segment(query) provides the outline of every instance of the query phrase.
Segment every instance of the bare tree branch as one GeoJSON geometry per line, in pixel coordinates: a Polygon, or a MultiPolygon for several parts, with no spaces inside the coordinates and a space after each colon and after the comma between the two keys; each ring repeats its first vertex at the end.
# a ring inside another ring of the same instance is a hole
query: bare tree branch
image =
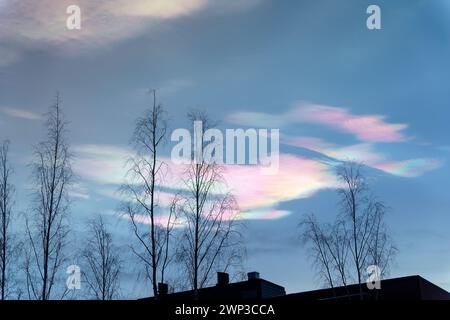
{"type": "Polygon", "coordinates": [[[32,164],[34,183],[34,205],[31,215],[26,218],[26,228],[29,242],[28,251],[30,255],[25,264],[29,297],[44,300],[52,299],[52,290],[55,284],[58,272],[65,259],[63,252],[69,228],[65,222],[70,204],[68,193],[68,189],[72,181],[71,156],[66,139],[66,124],[61,110],[59,94],[57,94],[55,103],[48,112],[46,125],[47,131],[47,138],[35,148],[35,158],[32,164]]]}
{"type": "MultiPolygon", "coordinates": [[[[194,162],[189,165],[185,172],[183,180],[186,190],[182,195],[178,210],[186,223],[178,249],[178,259],[183,264],[195,296],[197,296],[198,289],[208,285],[212,279],[213,271],[225,271],[233,265],[239,265],[242,261],[243,251],[236,248],[243,248],[241,235],[238,231],[239,227],[237,220],[239,212],[235,198],[226,190],[226,186],[222,173],[224,168],[215,163],[209,163],[203,160],[199,162],[194,162]]],[[[202,121],[204,130],[211,127],[211,123],[205,113],[194,112],[188,115],[190,121],[202,121]]]]}
{"type": "Polygon", "coordinates": [[[159,157],[160,150],[165,141],[168,126],[164,109],[156,101],[156,93],[153,89],[153,107],[145,112],[144,116],[137,120],[132,142],[136,154],[128,160],[131,167],[128,173],[129,183],[121,187],[122,192],[127,198],[123,206],[125,212],[130,219],[133,232],[140,245],[140,249],[133,248],[133,252],[144,264],[151,282],[154,296],[158,297],[158,282],[163,282],[165,270],[170,262],[169,252],[170,236],[176,217],[170,209],[166,226],[159,223],[158,217],[162,217],[164,213],[163,209],[158,206],[158,195],[160,191],[158,187],[166,174],[166,165],[159,157]],[[145,228],[142,224],[136,221],[136,216],[147,217],[149,229],[145,228]]]}
{"type": "Polygon", "coordinates": [[[95,299],[102,300],[111,300],[117,298],[119,294],[120,282],[121,263],[118,250],[114,245],[111,233],[107,229],[106,223],[100,215],[95,219],[90,221],[88,225],[89,235],[84,251],[83,249],[82,255],[87,271],[83,273],[84,277],[92,295],[95,299]]]}
{"type": "Polygon", "coordinates": [[[397,251],[388,234],[384,219],[386,208],[380,201],[376,201],[371,194],[362,171],[362,165],[354,162],[348,162],[337,168],[337,173],[341,186],[337,191],[340,198],[341,211],[333,225],[319,224],[313,215],[308,216],[301,222],[303,243],[309,244],[310,252],[318,272],[323,275],[331,288],[337,282],[346,287],[349,281],[356,279],[362,299],[362,277],[368,265],[375,265],[379,267],[383,277],[387,274],[391,263],[397,251]]]}
{"type": "Polygon", "coordinates": [[[11,230],[11,223],[13,200],[15,189],[11,181],[11,176],[13,172],[9,162],[9,150],[10,142],[7,140],[0,145],[0,299],[3,300],[7,299],[12,293],[15,280],[13,268],[13,264],[18,259],[21,248],[21,244],[15,240],[15,237],[11,230]]]}

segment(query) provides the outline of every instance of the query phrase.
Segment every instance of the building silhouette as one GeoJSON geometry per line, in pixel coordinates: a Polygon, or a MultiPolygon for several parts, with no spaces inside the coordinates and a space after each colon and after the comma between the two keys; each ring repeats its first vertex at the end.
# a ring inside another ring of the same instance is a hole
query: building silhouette
{"type": "MultiPolygon", "coordinates": [[[[229,274],[220,272],[217,275],[217,285],[199,289],[196,298],[193,290],[172,293],[168,293],[168,285],[159,283],[159,295],[158,299],[169,302],[188,301],[198,300],[211,302],[228,300],[241,301],[254,301],[287,302],[291,303],[308,301],[331,300],[438,300],[450,300],[450,293],[420,276],[417,275],[381,280],[380,285],[380,289],[374,289],[370,290],[365,283],[362,286],[362,295],[358,284],[287,294],[284,287],[261,278],[258,272],[249,272],[247,280],[233,283],[229,283],[229,274]]],[[[141,300],[154,300],[154,297],[149,297],[141,300]]]]}

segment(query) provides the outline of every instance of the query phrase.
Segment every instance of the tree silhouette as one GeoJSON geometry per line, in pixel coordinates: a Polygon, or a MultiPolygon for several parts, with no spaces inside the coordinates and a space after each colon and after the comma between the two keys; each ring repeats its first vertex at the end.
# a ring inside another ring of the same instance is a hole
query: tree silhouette
{"type": "Polygon", "coordinates": [[[156,102],[156,91],[153,89],[153,105],[151,109],[145,111],[144,115],[137,120],[132,142],[135,153],[129,160],[131,167],[128,173],[128,183],[121,187],[122,194],[126,197],[123,207],[125,213],[130,219],[133,232],[139,244],[139,249],[133,246],[132,250],[144,265],[152,284],[154,296],[158,296],[158,282],[163,282],[167,265],[171,260],[169,248],[170,235],[176,221],[176,217],[173,210],[163,211],[162,207],[158,205],[159,185],[167,174],[167,164],[160,159],[159,153],[166,139],[167,127],[167,121],[166,114],[162,106],[156,102]],[[142,226],[138,218],[144,218],[150,229],[142,226]],[[160,218],[166,213],[166,222],[162,223],[160,218]]]}
{"type": "MultiPolygon", "coordinates": [[[[226,189],[226,183],[223,177],[224,167],[212,161],[206,161],[202,156],[200,161],[193,161],[184,172],[183,182],[186,192],[180,193],[180,201],[177,209],[185,224],[179,244],[177,256],[186,272],[196,298],[200,289],[209,283],[215,271],[226,271],[230,268],[240,264],[243,254],[242,240],[237,219],[239,212],[235,197],[226,189]]],[[[205,113],[194,111],[188,115],[189,121],[201,121],[205,129],[211,127],[211,122],[205,113]]],[[[202,138],[202,147],[207,144],[202,138]]]]}
{"type": "Polygon", "coordinates": [[[9,162],[9,148],[10,142],[7,140],[0,145],[0,286],[1,300],[5,300],[8,295],[8,291],[12,273],[10,269],[13,256],[15,250],[13,242],[13,236],[11,233],[10,226],[12,211],[14,189],[11,180],[12,169],[9,162]]]}
{"type": "Polygon", "coordinates": [[[121,261],[120,261],[118,248],[116,248],[113,242],[112,234],[107,230],[107,226],[102,217],[99,216],[88,223],[88,235],[87,242],[82,254],[86,267],[83,273],[85,280],[93,297],[99,300],[111,300],[118,297],[120,286],[121,261]]]}
{"type": "Polygon", "coordinates": [[[338,192],[341,210],[333,224],[320,224],[314,215],[307,215],[301,223],[303,242],[309,246],[314,265],[320,274],[324,275],[327,283],[333,288],[337,283],[346,287],[350,279],[357,282],[361,299],[363,294],[362,285],[364,272],[369,265],[375,265],[380,268],[381,278],[389,272],[389,267],[397,251],[388,232],[384,219],[386,208],[384,204],[373,197],[363,174],[361,164],[353,162],[346,162],[337,168],[337,175],[340,185],[338,192]]]}
{"type": "Polygon", "coordinates": [[[30,298],[45,300],[51,299],[58,272],[65,258],[63,252],[69,230],[66,219],[70,205],[68,194],[68,189],[72,181],[73,176],[71,168],[71,156],[66,138],[66,123],[60,107],[60,97],[57,93],[56,100],[47,115],[46,127],[47,131],[46,139],[35,147],[33,166],[33,186],[34,200],[31,214],[26,217],[26,231],[28,243],[25,266],[28,294],[30,298]]]}

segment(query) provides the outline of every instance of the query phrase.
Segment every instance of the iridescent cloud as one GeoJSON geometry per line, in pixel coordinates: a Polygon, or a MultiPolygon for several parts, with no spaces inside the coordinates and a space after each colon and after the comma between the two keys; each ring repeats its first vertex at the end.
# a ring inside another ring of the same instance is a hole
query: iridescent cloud
{"type": "Polygon", "coordinates": [[[249,211],[245,211],[241,213],[241,218],[251,220],[251,219],[264,220],[270,220],[282,218],[287,216],[292,213],[291,212],[286,210],[264,209],[257,209],[249,211]]]}
{"type": "Polygon", "coordinates": [[[227,119],[229,122],[241,125],[264,127],[281,127],[298,123],[307,123],[323,125],[333,129],[353,135],[361,141],[368,142],[393,142],[404,141],[408,139],[405,135],[403,131],[407,128],[406,124],[387,123],[385,116],[379,115],[356,115],[351,113],[348,109],[336,107],[313,104],[307,104],[301,103],[290,110],[284,113],[276,115],[258,112],[237,112],[230,115],[227,119]]]}
{"type": "Polygon", "coordinates": [[[145,28],[150,26],[157,20],[169,19],[193,13],[206,5],[206,0],[99,0],[95,1],[85,0],[44,0],[38,1],[29,0],[7,1],[0,12],[0,17],[2,21],[2,29],[0,33],[0,38],[7,38],[14,33],[15,40],[42,41],[55,44],[63,42],[76,42],[72,49],[78,46],[88,46],[92,48],[96,46],[121,40],[142,33],[145,28]],[[81,8],[81,30],[68,30],[66,26],[66,20],[69,16],[66,12],[67,7],[74,4],[81,8]]]}
{"type": "Polygon", "coordinates": [[[247,166],[228,165],[225,177],[231,190],[235,194],[241,210],[248,211],[258,208],[273,207],[285,201],[310,197],[320,190],[337,187],[337,183],[334,174],[329,166],[318,161],[300,156],[288,154],[281,154],[278,174],[268,175],[261,174],[259,166],[247,166]]]}
{"type": "MultiPolygon", "coordinates": [[[[325,164],[315,160],[289,154],[281,154],[279,172],[273,175],[263,175],[259,165],[227,165],[223,176],[228,183],[229,191],[235,195],[244,218],[254,218],[260,216],[265,219],[279,217],[286,213],[273,208],[286,201],[310,197],[320,190],[334,188],[337,184],[335,177],[331,169],[325,164]]],[[[132,154],[128,149],[104,145],[83,145],[74,147],[75,155],[74,171],[83,178],[100,185],[119,185],[125,182],[126,169],[125,161],[132,154]]],[[[182,166],[173,164],[169,159],[164,159],[169,167],[170,174],[164,182],[163,186],[172,190],[179,190],[183,188],[180,179],[182,172],[186,169],[182,166]]],[[[173,196],[169,191],[160,195],[161,205],[168,205],[173,196]]],[[[100,194],[104,188],[104,186],[100,188],[100,194]]],[[[118,194],[112,193],[115,198],[118,194]]]]}
{"type": "Polygon", "coordinates": [[[442,166],[443,164],[442,160],[427,158],[420,158],[416,159],[411,159],[400,161],[387,162],[374,165],[374,167],[394,175],[405,177],[416,177],[421,175],[429,171],[434,170],[442,166]]]}
{"type": "Polygon", "coordinates": [[[0,107],[0,112],[7,115],[11,117],[29,120],[41,120],[42,118],[41,116],[35,113],[25,110],[16,108],[6,107],[0,107]]]}
{"type": "Polygon", "coordinates": [[[242,10],[257,4],[259,1],[252,0],[245,4],[237,0],[103,0],[38,0],[22,0],[18,1],[10,0],[3,0],[0,4],[0,19],[1,23],[0,36],[0,53],[5,53],[5,57],[0,56],[0,66],[15,62],[23,51],[32,48],[38,48],[46,50],[52,47],[52,53],[78,54],[87,50],[96,50],[112,44],[150,32],[154,33],[162,31],[161,22],[193,14],[205,9],[214,9],[219,12],[230,10],[242,10]],[[66,12],[69,5],[78,5],[81,10],[81,30],[69,30],[66,26],[66,21],[69,16],[66,12]]]}
{"type": "MultiPolygon", "coordinates": [[[[322,190],[339,186],[331,166],[316,159],[307,158],[303,156],[290,154],[281,154],[279,161],[279,170],[277,174],[271,175],[262,175],[260,165],[225,165],[224,177],[228,184],[229,191],[234,194],[241,210],[241,219],[276,219],[290,213],[277,208],[281,203],[297,199],[307,198],[322,190]]],[[[313,150],[340,161],[354,160],[391,174],[406,177],[416,177],[441,166],[442,162],[435,159],[411,159],[400,161],[391,161],[383,154],[377,151],[372,143],[364,143],[340,147],[316,137],[291,137],[284,135],[282,139],[282,143],[313,150]]],[[[106,186],[124,184],[127,170],[125,162],[133,154],[129,149],[106,145],[81,145],[74,148],[76,156],[74,166],[75,172],[82,177],[101,186],[98,191],[100,195],[106,186]]],[[[185,170],[186,166],[173,164],[169,158],[161,158],[167,164],[169,173],[161,185],[171,191],[161,193],[158,199],[162,207],[167,207],[172,200],[175,192],[184,188],[180,178],[185,170]]],[[[118,193],[108,192],[107,196],[119,198],[118,193]]]]}
{"type": "Polygon", "coordinates": [[[407,124],[396,124],[385,122],[385,116],[375,115],[354,115],[349,110],[342,108],[319,105],[308,105],[298,107],[290,112],[300,121],[327,125],[338,130],[355,135],[360,141],[381,142],[393,142],[407,140],[402,131],[407,128],[407,124]]]}
{"type": "Polygon", "coordinates": [[[376,150],[374,145],[370,143],[364,143],[341,147],[335,145],[327,142],[319,138],[311,137],[299,137],[283,136],[281,142],[287,145],[308,149],[322,154],[328,157],[341,161],[355,161],[360,162],[370,167],[378,169],[390,174],[406,177],[415,177],[420,176],[429,171],[434,170],[442,166],[442,161],[438,159],[428,158],[409,159],[398,161],[389,161],[388,156],[376,150]]]}
{"type": "Polygon", "coordinates": [[[132,154],[128,149],[109,145],[80,145],[74,147],[73,150],[75,157],[73,167],[75,173],[88,180],[101,184],[114,184],[119,185],[123,183],[127,171],[126,162],[132,154]]]}
{"type": "Polygon", "coordinates": [[[387,156],[376,150],[374,145],[370,143],[363,143],[346,146],[338,146],[332,143],[327,142],[320,138],[315,137],[293,136],[283,135],[281,138],[281,143],[288,145],[311,150],[322,154],[328,157],[343,161],[355,161],[364,163],[370,165],[385,160],[387,156]]]}

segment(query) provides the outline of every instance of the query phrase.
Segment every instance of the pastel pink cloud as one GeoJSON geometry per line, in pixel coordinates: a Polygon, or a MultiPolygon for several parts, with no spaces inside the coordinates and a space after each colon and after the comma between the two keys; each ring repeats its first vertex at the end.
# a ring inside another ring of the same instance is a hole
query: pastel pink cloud
{"type": "Polygon", "coordinates": [[[421,175],[429,171],[435,170],[443,165],[442,161],[438,159],[428,158],[420,158],[416,159],[411,159],[399,161],[394,161],[377,164],[374,167],[380,170],[384,171],[393,175],[404,177],[416,177],[421,175]]]}
{"type": "MultiPolygon", "coordinates": [[[[272,175],[263,174],[260,165],[225,165],[225,169],[223,173],[224,178],[227,183],[226,189],[219,189],[223,192],[230,192],[234,195],[239,206],[241,219],[276,219],[288,215],[290,211],[273,209],[284,202],[296,199],[307,198],[322,190],[338,187],[338,183],[331,167],[323,163],[313,159],[309,159],[298,155],[286,154],[281,154],[279,160],[279,169],[277,173],[272,175]]],[[[183,186],[176,182],[185,169],[184,165],[176,165],[169,162],[170,171],[173,178],[171,188],[182,188],[183,186]]]]}
{"type": "MultiPolygon", "coordinates": [[[[324,189],[337,187],[337,182],[332,169],[328,165],[313,159],[309,159],[298,155],[286,154],[280,154],[279,163],[279,169],[277,173],[270,175],[264,174],[261,165],[225,165],[223,175],[227,185],[226,189],[219,189],[214,192],[231,192],[236,198],[240,209],[243,213],[243,218],[248,212],[248,217],[263,216],[267,218],[281,216],[283,213],[272,208],[283,202],[303,198],[307,198],[324,189]]],[[[175,165],[168,159],[170,178],[166,179],[165,186],[174,189],[183,189],[180,179],[186,169],[185,165],[175,165]]]]}
{"type": "Polygon", "coordinates": [[[273,175],[265,175],[261,173],[260,166],[256,165],[252,166],[247,165],[243,166],[233,165],[228,165],[224,176],[227,181],[231,191],[236,197],[241,210],[245,211],[260,208],[265,208],[274,206],[282,202],[296,199],[309,197],[321,190],[329,188],[334,188],[337,184],[334,174],[329,166],[318,161],[300,156],[288,154],[281,154],[279,169],[278,173],[273,175]]]}
{"type": "Polygon", "coordinates": [[[420,176],[430,171],[437,169],[442,166],[443,161],[432,158],[420,158],[401,160],[389,160],[386,155],[376,150],[372,143],[363,143],[346,146],[337,146],[315,137],[289,136],[283,136],[281,141],[285,144],[318,152],[324,155],[340,161],[355,161],[363,163],[363,164],[390,174],[403,177],[415,177],[420,176]]]}
{"type": "MultiPolygon", "coordinates": [[[[223,175],[227,184],[226,188],[219,188],[213,192],[231,192],[236,198],[241,214],[241,219],[277,219],[290,213],[286,211],[273,209],[278,205],[286,201],[310,197],[320,191],[329,188],[334,188],[338,185],[332,168],[321,162],[296,155],[286,154],[280,154],[278,173],[271,175],[262,174],[261,165],[225,165],[223,175]]],[[[186,169],[186,165],[175,165],[167,158],[170,175],[165,181],[164,186],[169,188],[183,190],[184,186],[179,181],[186,169]]],[[[163,197],[170,198],[168,193],[163,197]]]]}
{"type": "Polygon", "coordinates": [[[386,122],[384,116],[376,115],[354,115],[344,108],[334,107],[319,105],[308,105],[298,107],[291,111],[297,120],[304,122],[323,124],[347,133],[354,134],[360,141],[379,142],[394,142],[407,140],[402,131],[407,128],[407,124],[395,124],[386,122]]]}
{"type": "Polygon", "coordinates": [[[238,112],[230,114],[227,118],[229,122],[240,125],[263,127],[268,128],[272,127],[277,128],[292,124],[305,123],[323,125],[335,130],[354,135],[358,140],[366,142],[396,142],[408,140],[403,131],[408,127],[407,124],[397,123],[390,123],[386,121],[386,117],[382,115],[358,115],[351,113],[348,109],[337,107],[314,104],[310,104],[300,103],[285,113],[277,114],[271,114],[260,112],[238,112]]]}
{"type": "Polygon", "coordinates": [[[26,48],[44,50],[51,50],[53,54],[73,55],[84,54],[107,48],[122,41],[135,38],[144,34],[165,32],[164,24],[183,17],[195,15],[203,10],[211,10],[215,12],[226,12],[230,13],[247,10],[259,4],[258,0],[245,1],[233,0],[90,0],[22,0],[18,1],[0,0],[0,65],[9,65],[19,60],[25,51],[21,43],[26,43],[26,48]],[[81,29],[74,31],[66,28],[66,21],[70,15],[65,12],[70,5],[77,5],[81,12],[81,29]]]}

